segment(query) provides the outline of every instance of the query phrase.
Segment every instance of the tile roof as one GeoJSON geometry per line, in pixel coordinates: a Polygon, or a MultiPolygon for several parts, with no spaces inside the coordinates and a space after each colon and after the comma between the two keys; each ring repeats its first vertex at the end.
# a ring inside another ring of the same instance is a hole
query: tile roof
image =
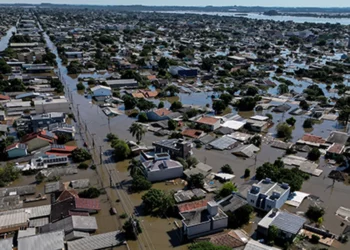
{"type": "Polygon", "coordinates": [[[207,206],[208,200],[201,200],[197,201],[181,204],[178,205],[179,212],[184,212],[194,210],[203,207],[207,206]]]}
{"type": "Polygon", "coordinates": [[[17,143],[12,144],[5,148],[6,153],[7,152],[14,149],[27,149],[27,145],[26,144],[15,142],[17,143]]]}
{"type": "Polygon", "coordinates": [[[76,191],[74,190],[64,190],[57,199],[56,201],[62,201],[73,197],[74,198],[79,198],[79,197],[76,191]]]}
{"type": "Polygon", "coordinates": [[[305,134],[302,138],[301,140],[309,142],[322,144],[326,142],[326,140],[319,136],[317,136],[309,134],[305,134]]]}
{"type": "Polygon", "coordinates": [[[0,94],[0,100],[10,100],[10,97],[5,95],[0,94]]]}
{"type": "Polygon", "coordinates": [[[160,108],[162,109],[158,109],[153,112],[155,113],[159,116],[166,116],[172,113],[173,112],[165,108],[160,108]]]}
{"type": "Polygon", "coordinates": [[[335,143],[329,147],[327,151],[327,152],[331,153],[340,154],[344,151],[342,150],[346,147],[344,145],[336,143],[335,143]]]}
{"type": "Polygon", "coordinates": [[[219,119],[213,117],[205,116],[206,117],[202,117],[196,121],[199,123],[211,125],[215,125],[214,124],[219,121],[219,119]]]}
{"type": "MultiPolygon", "coordinates": [[[[201,241],[205,240],[210,242],[218,246],[225,246],[229,248],[236,248],[244,246],[247,243],[243,241],[235,231],[236,230],[230,230],[232,231],[220,233],[204,237],[199,238],[197,241],[201,241]]],[[[249,237],[247,236],[246,236],[247,238],[249,237]]]]}
{"type": "Polygon", "coordinates": [[[75,208],[78,209],[96,210],[100,210],[100,203],[98,199],[91,199],[79,198],[75,198],[75,208]]]}
{"type": "Polygon", "coordinates": [[[194,129],[187,129],[181,132],[183,133],[180,133],[184,136],[187,136],[193,138],[199,138],[203,133],[203,131],[194,129]]]}

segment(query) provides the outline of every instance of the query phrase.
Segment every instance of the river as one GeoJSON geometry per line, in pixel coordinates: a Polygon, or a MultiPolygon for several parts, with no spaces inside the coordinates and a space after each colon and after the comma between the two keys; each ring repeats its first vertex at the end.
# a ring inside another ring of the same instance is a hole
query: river
{"type": "Polygon", "coordinates": [[[15,32],[16,32],[16,26],[15,28],[14,26],[10,28],[7,32],[5,36],[1,37],[0,44],[0,52],[5,50],[8,46],[9,41],[12,36],[12,33],[15,32]]]}
{"type": "Polygon", "coordinates": [[[160,13],[184,14],[189,14],[210,15],[221,16],[242,17],[252,19],[264,20],[283,21],[292,21],[296,23],[302,23],[306,22],[315,23],[329,23],[334,24],[339,23],[343,25],[350,25],[350,18],[329,18],[319,17],[321,18],[314,17],[310,17],[288,16],[281,15],[277,16],[269,16],[258,13],[249,13],[227,12],[210,12],[190,11],[157,11],[160,13]]]}

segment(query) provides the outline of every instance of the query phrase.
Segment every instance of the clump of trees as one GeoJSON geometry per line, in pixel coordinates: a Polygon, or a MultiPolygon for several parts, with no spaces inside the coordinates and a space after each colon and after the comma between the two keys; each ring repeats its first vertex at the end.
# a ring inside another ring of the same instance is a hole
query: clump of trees
{"type": "Polygon", "coordinates": [[[250,96],[246,96],[244,97],[240,100],[236,102],[236,106],[239,111],[250,111],[254,109],[256,105],[257,102],[261,100],[261,97],[257,95],[253,97],[250,96]]]}
{"type": "Polygon", "coordinates": [[[221,172],[229,174],[234,174],[234,173],[231,166],[229,164],[225,164],[225,165],[221,167],[221,172]]]}
{"type": "Polygon", "coordinates": [[[313,127],[314,122],[311,118],[307,118],[304,122],[303,124],[303,128],[304,128],[308,129],[313,127]]]}
{"type": "Polygon", "coordinates": [[[322,218],[325,213],[325,212],[324,208],[314,205],[310,205],[306,213],[305,214],[310,220],[314,222],[318,222],[319,219],[322,218]]]}
{"type": "Polygon", "coordinates": [[[237,191],[237,187],[231,182],[227,182],[225,183],[224,183],[219,192],[219,196],[222,197],[226,197],[230,195],[233,191],[237,191]]]}
{"type": "Polygon", "coordinates": [[[133,178],[131,187],[131,191],[136,192],[142,192],[140,191],[148,190],[152,187],[152,183],[146,179],[143,172],[142,173],[141,165],[142,163],[141,162],[134,159],[132,159],[129,164],[128,169],[132,178],[133,178]]]}
{"type": "Polygon", "coordinates": [[[257,180],[261,180],[266,178],[270,178],[272,181],[289,184],[291,191],[292,192],[300,190],[304,181],[305,180],[309,179],[309,175],[306,174],[299,170],[298,168],[288,169],[284,167],[284,162],[279,159],[273,163],[267,162],[265,163],[261,166],[257,168],[256,174],[256,178],[257,180]]]}
{"type": "Polygon", "coordinates": [[[140,224],[138,220],[132,217],[131,217],[124,223],[123,227],[124,233],[125,231],[125,236],[127,240],[136,240],[138,235],[143,232],[142,231],[140,224]]]}
{"type": "Polygon", "coordinates": [[[191,188],[203,188],[204,184],[204,180],[205,178],[203,174],[199,173],[197,174],[191,175],[188,181],[188,186],[191,188]]]}
{"type": "Polygon", "coordinates": [[[276,129],[277,133],[277,137],[282,138],[289,139],[293,136],[292,135],[293,128],[291,127],[286,123],[281,123],[277,125],[276,129]]]}
{"type": "Polygon", "coordinates": [[[99,197],[101,193],[100,190],[94,187],[90,187],[89,189],[83,191],[78,194],[80,198],[90,198],[90,199],[99,197]]]}
{"type": "Polygon", "coordinates": [[[78,148],[73,151],[72,152],[72,158],[73,162],[78,163],[85,162],[83,161],[91,160],[92,158],[91,154],[85,149],[83,148],[78,148]]]}
{"type": "Polygon", "coordinates": [[[317,148],[312,148],[312,149],[308,154],[308,159],[312,161],[316,161],[320,158],[321,154],[320,150],[317,148]]]}
{"type": "Polygon", "coordinates": [[[0,187],[3,187],[10,183],[19,178],[20,174],[20,172],[18,168],[13,164],[9,164],[11,163],[7,164],[4,167],[0,168],[0,187]]]}
{"type": "Polygon", "coordinates": [[[165,191],[156,189],[150,189],[147,193],[142,196],[143,205],[144,205],[145,212],[149,214],[162,215],[166,214],[172,210],[175,202],[174,201],[173,195],[170,193],[166,193],[165,191]]]}

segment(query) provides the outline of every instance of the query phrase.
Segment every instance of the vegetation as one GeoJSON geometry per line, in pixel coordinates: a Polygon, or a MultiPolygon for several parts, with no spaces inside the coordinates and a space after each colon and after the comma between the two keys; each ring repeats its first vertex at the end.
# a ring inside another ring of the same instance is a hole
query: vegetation
{"type": "Polygon", "coordinates": [[[260,147],[262,143],[262,137],[259,135],[258,134],[254,135],[254,136],[250,138],[249,143],[255,145],[256,147],[260,147]]]}
{"type": "Polygon", "coordinates": [[[177,121],[170,119],[168,121],[168,129],[171,130],[175,130],[177,126],[177,121]]]}
{"type": "Polygon", "coordinates": [[[227,212],[228,218],[228,222],[229,228],[233,228],[234,229],[242,227],[244,225],[249,223],[251,215],[254,211],[254,208],[251,206],[247,204],[234,211],[234,213],[230,212],[227,212]]]}
{"type": "Polygon", "coordinates": [[[203,188],[204,184],[204,178],[205,178],[203,174],[199,173],[198,174],[192,175],[190,177],[188,181],[188,186],[192,188],[203,188]]]}
{"type": "Polygon", "coordinates": [[[166,214],[169,210],[173,208],[174,204],[174,200],[172,194],[168,194],[162,190],[154,189],[150,189],[147,193],[142,196],[142,200],[144,205],[145,212],[149,214],[153,214],[162,215],[166,214]]]}
{"type": "Polygon", "coordinates": [[[231,166],[227,164],[225,164],[225,165],[221,167],[221,172],[224,173],[230,174],[234,174],[234,173],[231,166]]]}
{"type": "Polygon", "coordinates": [[[231,248],[224,246],[219,246],[215,245],[212,243],[208,241],[202,241],[191,244],[188,248],[190,250],[231,250],[231,248]]]}
{"type": "Polygon", "coordinates": [[[322,218],[325,213],[325,212],[324,208],[314,205],[310,205],[306,213],[305,214],[311,221],[316,222],[317,222],[319,218],[322,218]]]}
{"type": "Polygon", "coordinates": [[[304,122],[303,124],[303,128],[307,128],[306,129],[314,127],[313,126],[314,122],[311,118],[307,118],[304,122]]]}
{"type": "Polygon", "coordinates": [[[250,170],[249,169],[245,169],[244,176],[244,178],[246,178],[250,177],[250,170]]]}
{"type": "Polygon", "coordinates": [[[316,161],[320,158],[321,154],[320,150],[317,148],[312,148],[312,149],[308,154],[308,159],[312,161],[316,161]]]}
{"type": "Polygon", "coordinates": [[[170,110],[175,111],[177,111],[183,107],[181,102],[180,101],[176,101],[172,103],[170,107],[170,110]]]}
{"type": "Polygon", "coordinates": [[[148,118],[146,113],[144,112],[140,112],[138,116],[138,122],[142,122],[143,123],[148,122],[148,118]]]}
{"type": "Polygon", "coordinates": [[[143,98],[142,98],[138,100],[136,105],[139,110],[142,111],[148,111],[156,107],[154,103],[143,98]]]}
{"type": "Polygon", "coordinates": [[[112,133],[108,133],[106,137],[108,142],[110,142],[114,140],[118,140],[118,136],[112,133]]]}
{"type": "Polygon", "coordinates": [[[281,123],[279,124],[278,124],[276,128],[277,134],[278,137],[281,138],[290,139],[292,136],[292,127],[291,127],[286,123],[281,123]]]}
{"type": "Polygon", "coordinates": [[[80,163],[77,168],[80,169],[84,169],[84,170],[88,169],[89,165],[88,167],[88,164],[84,163],[80,163]]]}
{"type": "Polygon", "coordinates": [[[221,188],[219,192],[219,195],[222,197],[226,197],[230,195],[233,191],[237,191],[237,187],[231,182],[226,182],[221,188]]]}
{"type": "Polygon", "coordinates": [[[297,120],[293,117],[291,117],[287,119],[286,122],[288,125],[293,126],[295,125],[296,121],[297,120]]]}
{"type": "Polygon", "coordinates": [[[278,88],[278,93],[281,95],[288,93],[289,93],[289,89],[287,84],[283,83],[279,85],[278,88]]]}
{"type": "Polygon", "coordinates": [[[214,111],[215,109],[216,114],[219,114],[223,112],[227,107],[226,103],[222,100],[217,100],[213,102],[212,107],[214,111]]]}
{"type": "Polygon", "coordinates": [[[71,136],[67,134],[63,133],[56,133],[57,137],[58,137],[57,142],[59,144],[65,144],[70,141],[72,140],[71,136]]]}
{"type": "Polygon", "coordinates": [[[135,192],[139,192],[143,191],[148,190],[152,187],[152,183],[147,180],[144,176],[140,174],[135,174],[137,175],[132,175],[133,177],[131,188],[132,191],[135,192]]]}
{"type": "Polygon", "coordinates": [[[317,235],[313,234],[311,237],[310,242],[313,244],[318,244],[319,243],[320,237],[317,235]]]}
{"type": "Polygon", "coordinates": [[[4,166],[5,167],[0,168],[0,187],[3,187],[10,183],[19,178],[20,174],[20,170],[13,164],[9,163],[4,166]]]}
{"type": "Polygon", "coordinates": [[[234,105],[236,105],[238,110],[241,111],[250,111],[254,109],[256,105],[257,101],[261,100],[261,97],[259,96],[252,97],[248,96],[248,97],[245,96],[234,105]]]}
{"type": "Polygon", "coordinates": [[[125,231],[125,236],[127,240],[136,240],[138,235],[143,232],[141,228],[138,220],[132,217],[131,217],[124,223],[123,227],[124,233],[125,231]]]}
{"type": "Polygon", "coordinates": [[[308,105],[307,101],[303,100],[301,102],[300,100],[299,107],[304,110],[308,110],[309,108],[309,103],[308,105]]]}
{"type": "Polygon", "coordinates": [[[90,187],[90,188],[81,192],[79,192],[79,197],[82,198],[88,198],[90,199],[99,197],[101,193],[100,190],[94,187],[90,187]]]}
{"type": "Polygon", "coordinates": [[[122,98],[123,102],[124,100],[124,105],[126,110],[134,109],[135,108],[137,104],[137,100],[132,96],[128,95],[124,95],[122,98]]]}
{"type": "Polygon", "coordinates": [[[138,144],[140,143],[142,139],[146,132],[146,130],[142,124],[137,123],[133,123],[130,127],[128,131],[132,134],[132,136],[136,138],[138,144]]]}
{"type": "Polygon", "coordinates": [[[261,166],[257,168],[256,174],[256,178],[257,180],[261,180],[266,178],[270,178],[273,181],[281,183],[286,183],[290,185],[291,191],[292,192],[300,190],[302,186],[304,180],[307,180],[310,176],[302,172],[297,168],[290,169],[284,168],[284,162],[279,159],[272,163],[274,164],[267,162],[265,163],[261,166]]]}
{"type": "Polygon", "coordinates": [[[78,163],[80,163],[91,159],[92,157],[90,153],[85,149],[81,148],[76,148],[72,153],[72,158],[73,162],[78,163]]]}
{"type": "Polygon", "coordinates": [[[77,90],[81,90],[79,91],[84,90],[85,90],[85,87],[83,83],[81,82],[80,81],[77,85],[77,90]]]}
{"type": "Polygon", "coordinates": [[[131,155],[131,151],[130,148],[127,143],[123,140],[116,139],[118,140],[114,140],[111,142],[111,146],[114,150],[114,156],[118,161],[122,161],[126,159],[131,155]]]}

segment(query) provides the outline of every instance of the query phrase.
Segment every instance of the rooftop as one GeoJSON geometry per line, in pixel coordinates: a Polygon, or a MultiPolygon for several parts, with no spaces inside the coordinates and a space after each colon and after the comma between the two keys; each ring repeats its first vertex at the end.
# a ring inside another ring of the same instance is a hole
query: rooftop
{"type": "Polygon", "coordinates": [[[32,249],[38,250],[59,249],[63,249],[65,248],[64,241],[64,232],[62,231],[58,231],[54,232],[43,234],[34,235],[34,236],[25,237],[18,239],[18,249],[21,250],[34,250],[32,249]]]}
{"type": "Polygon", "coordinates": [[[39,228],[41,233],[46,233],[55,231],[64,230],[65,233],[68,233],[74,230],[78,231],[91,232],[95,232],[98,228],[97,224],[96,219],[95,217],[85,216],[73,216],[62,219],[56,222],[45,225],[39,228]]]}
{"type": "Polygon", "coordinates": [[[217,118],[212,117],[208,116],[204,116],[200,118],[196,121],[196,122],[209,125],[213,125],[217,123],[220,120],[217,118]]]}
{"type": "Polygon", "coordinates": [[[166,160],[156,160],[158,161],[152,160],[146,161],[142,163],[145,168],[149,171],[151,172],[156,171],[160,171],[164,169],[175,168],[183,168],[182,164],[176,161],[168,159],[164,159],[166,160]]]}
{"type": "Polygon", "coordinates": [[[218,213],[216,215],[212,216],[210,214],[207,208],[207,206],[204,207],[201,207],[190,211],[182,212],[180,214],[183,218],[183,223],[184,223],[188,226],[196,225],[210,221],[212,220],[210,219],[219,220],[227,217],[227,215],[220,209],[218,209],[218,213]]]}

